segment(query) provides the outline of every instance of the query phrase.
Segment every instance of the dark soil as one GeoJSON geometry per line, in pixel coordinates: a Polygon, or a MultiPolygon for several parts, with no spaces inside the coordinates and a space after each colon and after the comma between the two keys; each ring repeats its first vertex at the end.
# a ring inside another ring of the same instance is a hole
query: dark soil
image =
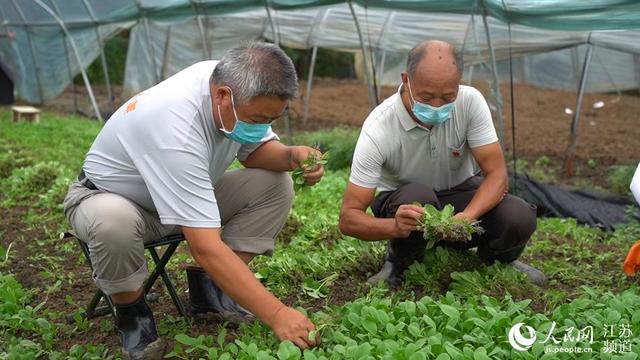
{"type": "Polygon", "coordinates": [[[366,281],[369,277],[377,272],[382,264],[382,259],[378,259],[368,254],[364,254],[357,262],[340,270],[338,278],[334,282],[327,286],[329,295],[325,298],[313,299],[301,294],[291,294],[282,300],[288,305],[293,306],[301,306],[307,309],[311,312],[323,310],[324,306],[339,306],[356,299],[364,295],[368,292],[369,286],[366,281]]]}
{"type": "MultiPolygon", "coordinates": [[[[637,92],[629,92],[620,97],[616,94],[585,94],[581,118],[578,130],[577,159],[593,159],[604,165],[637,163],[638,159],[636,150],[640,144],[640,128],[637,124],[640,112],[640,98],[637,92]],[[592,105],[598,101],[604,101],[605,107],[596,110],[592,105]]],[[[572,116],[565,114],[565,106],[575,111],[576,97],[575,92],[543,89],[527,85],[516,84],[514,88],[515,100],[516,150],[521,157],[534,159],[544,155],[553,158],[564,158],[568,143],[572,116]]],[[[360,126],[366,118],[370,110],[366,86],[358,81],[321,79],[314,82],[310,100],[310,117],[306,125],[299,119],[303,113],[303,101],[296,101],[292,107],[295,126],[312,129],[341,124],[360,126]]],[[[511,110],[508,84],[503,84],[501,88],[504,103],[505,135],[506,152],[512,152],[511,110]]],[[[381,92],[383,100],[396,92],[398,87],[383,87],[381,92]]],[[[486,96],[490,95],[489,87],[486,83],[473,84],[486,96]]],[[[305,85],[301,82],[301,89],[306,89],[305,85]]]]}
{"type": "Polygon", "coordinates": [[[302,224],[298,218],[290,214],[285,224],[280,232],[277,237],[276,241],[280,243],[284,246],[286,246],[290,244],[293,238],[302,225],[302,224]]]}

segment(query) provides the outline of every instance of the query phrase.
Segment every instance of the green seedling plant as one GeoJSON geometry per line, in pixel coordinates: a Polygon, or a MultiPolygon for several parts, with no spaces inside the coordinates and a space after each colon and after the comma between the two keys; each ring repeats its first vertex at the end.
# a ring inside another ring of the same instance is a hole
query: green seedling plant
{"type": "MultiPolygon", "coordinates": [[[[303,195],[295,197],[291,212],[295,222],[272,257],[258,257],[249,264],[259,279],[272,292],[305,314],[317,327],[307,335],[309,340],[321,338],[321,346],[302,350],[289,341],[280,341],[266,324],[258,322],[237,326],[224,323],[212,325],[204,318],[187,320],[166,312],[159,317],[158,332],[173,343],[165,358],[194,359],[282,360],[407,359],[640,359],[640,286],[637,278],[626,278],[620,266],[631,244],[640,238],[640,223],[635,221],[619,226],[613,234],[580,224],[574,219],[540,218],[521,260],[544,271],[550,281],[544,291],[527,281],[526,276],[505,263],[488,266],[475,253],[434,246],[405,271],[402,287],[393,291],[383,282],[370,289],[364,280],[381,268],[387,249],[384,243],[363,241],[340,234],[338,223],[341,199],[349,177],[349,166],[359,129],[350,129],[296,137],[298,143],[312,144],[332,154],[323,179],[311,190],[299,183],[303,195]],[[520,321],[536,329],[537,341],[525,352],[518,351],[509,344],[508,330],[520,321]],[[590,346],[592,353],[574,354],[547,352],[546,347],[563,350],[590,346]],[[577,331],[592,325],[595,339],[576,341],[577,331]],[[611,352],[605,341],[625,346],[625,351],[611,352]],[[633,333],[618,337],[624,324],[633,333]],[[604,333],[614,325],[612,338],[604,333]]],[[[61,207],[62,201],[100,127],[97,122],[45,113],[40,124],[12,123],[9,110],[0,113],[0,207],[3,211],[3,224],[0,228],[0,359],[118,359],[120,344],[114,331],[116,325],[111,318],[87,322],[78,315],[87,302],[82,287],[73,286],[80,279],[90,280],[91,272],[74,241],[59,241],[57,233],[70,229],[61,207]],[[89,331],[99,332],[99,337],[86,336],[89,331]]],[[[529,163],[518,158],[518,168],[536,176],[555,176],[553,159],[543,157],[529,163]]],[[[179,249],[166,266],[180,282],[186,282],[181,264],[195,262],[185,250],[179,249]]],[[[430,226],[453,217],[453,209],[438,211],[429,207],[430,221],[420,220],[430,226]]],[[[634,167],[618,171],[620,189],[626,193],[634,167]]],[[[323,158],[301,162],[298,177],[302,178],[303,171],[323,158]]],[[[440,240],[453,240],[457,237],[433,234],[430,247],[440,240]]],[[[242,167],[236,160],[231,168],[242,167]]]]}
{"type": "Polygon", "coordinates": [[[305,184],[305,180],[303,176],[305,169],[314,169],[321,165],[323,166],[327,164],[329,159],[329,152],[325,152],[321,157],[318,157],[316,153],[310,153],[307,158],[303,162],[302,167],[296,168],[292,173],[292,177],[294,184],[294,189],[296,192],[304,188],[305,184]]]}
{"type": "Polygon", "coordinates": [[[466,242],[471,240],[473,234],[482,234],[485,230],[479,225],[479,221],[472,221],[465,219],[454,218],[454,207],[448,204],[440,211],[430,204],[423,205],[419,203],[413,203],[417,206],[423,207],[425,211],[419,221],[418,230],[423,231],[423,235],[427,242],[426,249],[432,249],[437,241],[446,239],[447,241],[466,242]]]}

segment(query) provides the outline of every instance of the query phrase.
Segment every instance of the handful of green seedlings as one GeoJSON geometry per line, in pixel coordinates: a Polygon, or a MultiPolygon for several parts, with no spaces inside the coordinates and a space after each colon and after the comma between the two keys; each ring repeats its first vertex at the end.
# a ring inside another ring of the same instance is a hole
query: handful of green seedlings
{"type": "Polygon", "coordinates": [[[423,205],[419,203],[414,203],[414,205],[423,207],[425,211],[418,224],[418,230],[423,231],[423,235],[427,242],[426,249],[431,249],[435,245],[436,241],[443,240],[461,242],[467,242],[471,240],[473,234],[482,234],[485,230],[479,225],[479,221],[470,221],[466,219],[462,219],[454,218],[454,207],[449,204],[445,205],[442,211],[437,210],[433,205],[429,204],[423,205]]]}
{"type": "Polygon", "coordinates": [[[294,169],[292,173],[292,177],[294,184],[294,190],[297,192],[305,186],[305,180],[303,177],[304,169],[314,169],[321,165],[327,164],[329,157],[329,152],[325,152],[321,157],[318,157],[316,153],[310,153],[307,158],[303,162],[303,166],[298,168],[294,169]]]}

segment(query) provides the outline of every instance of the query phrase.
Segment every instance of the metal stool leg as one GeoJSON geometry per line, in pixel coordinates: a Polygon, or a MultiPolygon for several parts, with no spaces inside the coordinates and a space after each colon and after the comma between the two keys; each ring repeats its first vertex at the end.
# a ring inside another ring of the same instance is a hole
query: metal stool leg
{"type": "MultiPolygon", "coordinates": [[[[155,264],[155,267],[144,285],[144,293],[147,294],[159,276],[161,276],[166,287],[169,292],[173,302],[181,316],[188,316],[185,306],[178,295],[176,289],[166,271],[165,267],[181,242],[185,238],[174,235],[159,239],[156,244],[148,247],[155,264]],[[161,258],[157,252],[154,246],[161,246],[169,245],[161,258]]],[[[111,313],[115,318],[115,309],[110,297],[105,295],[102,291],[98,290],[89,303],[86,309],[82,314],[84,318],[91,318],[105,315],[111,313]],[[106,305],[98,306],[103,299],[106,305]]],[[[93,271],[88,245],[84,242],[76,237],[72,232],[65,232],[60,234],[60,239],[74,237],[78,242],[88,264],[93,271]]]]}
{"type": "MultiPolygon", "coordinates": [[[[149,248],[150,253],[156,264],[156,268],[154,269],[154,273],[157,271],[162,277],[166,287],[177,309],[181,316],[186,317],[187,313],[183,303],[179,297],[175,288],[170,278],[166,272],[165,266],[175,251],[179,243],[172,243],[167,249],[161,259],[154,247],[149,248]]],[[[152,282],[147,282],[150,284],[149,288],[153,285],[152,282]]],[[[154,280],[155,282],[156,274],[155,278],[149,278],[149,280],[154,280]]]]}
{"type": "Polygon", "coordinates": [[[180,243],[170,243],[160,259],[154,246],[148,248],[151,254],[155,264],[154,270],[150,274],[145,283],[144,291],[147,292],[151,289],[154,284],[159,276],[160,276],[162,271],[165,271],[165,267],[166,265],[177,248],[180,243]]]}
{"type": "MultiPolygon", "coordinates": [[[[94,295],[92,299],[82,315],[86,318],[91,318],[106,315],[110,313],[115,317],[114,306],[109,296],[107,296],[99,289],[94,295]],[[98,307],[101,299],[104,299],[106,305],[98,307]]],[[[93,268],[88,247],[88,245],[80,239],[76,238],[90,267],[93,272],[93,268]]]]}

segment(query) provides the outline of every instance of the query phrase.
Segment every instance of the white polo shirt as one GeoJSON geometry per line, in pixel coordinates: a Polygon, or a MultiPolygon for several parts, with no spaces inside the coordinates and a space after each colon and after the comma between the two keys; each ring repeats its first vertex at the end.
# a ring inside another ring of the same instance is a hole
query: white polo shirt
{"type": "Polygon", "coordinates": [[[387,99],[373,110],[364,123],[355,150],[351,171],[350,182],[361,187],[375,188],[379,191],[394,190],[408,183],[418,183],[430,186],[439,191],[455,187],[480,171],[470,149],[497,142],[498,140],[487,102],[479,91],[472,87],[460,85],[450,120],[442,124],[436,125],[430,130],[418,125],[412,118],[403,104],[399,91],[387,99]]]}
{"type": "MultiPolygon", "coordinates": [[[[242,145],[227,138],[214,125],[209,79],[218,61],[203,61],[190,66],[151,88],[133,97],[115,112],[99,133],[86,157],[83,168],[88,178],[101,190],[122,195],[149,211],[158,213],[161,223],[197,227],[221,227],[221,218],[214,192],[214,186],[235,159],[244,160],[262,144],[242,145]]],[[[278,137],[270,130],[262,139],[261,143],[278,137]]]]}

